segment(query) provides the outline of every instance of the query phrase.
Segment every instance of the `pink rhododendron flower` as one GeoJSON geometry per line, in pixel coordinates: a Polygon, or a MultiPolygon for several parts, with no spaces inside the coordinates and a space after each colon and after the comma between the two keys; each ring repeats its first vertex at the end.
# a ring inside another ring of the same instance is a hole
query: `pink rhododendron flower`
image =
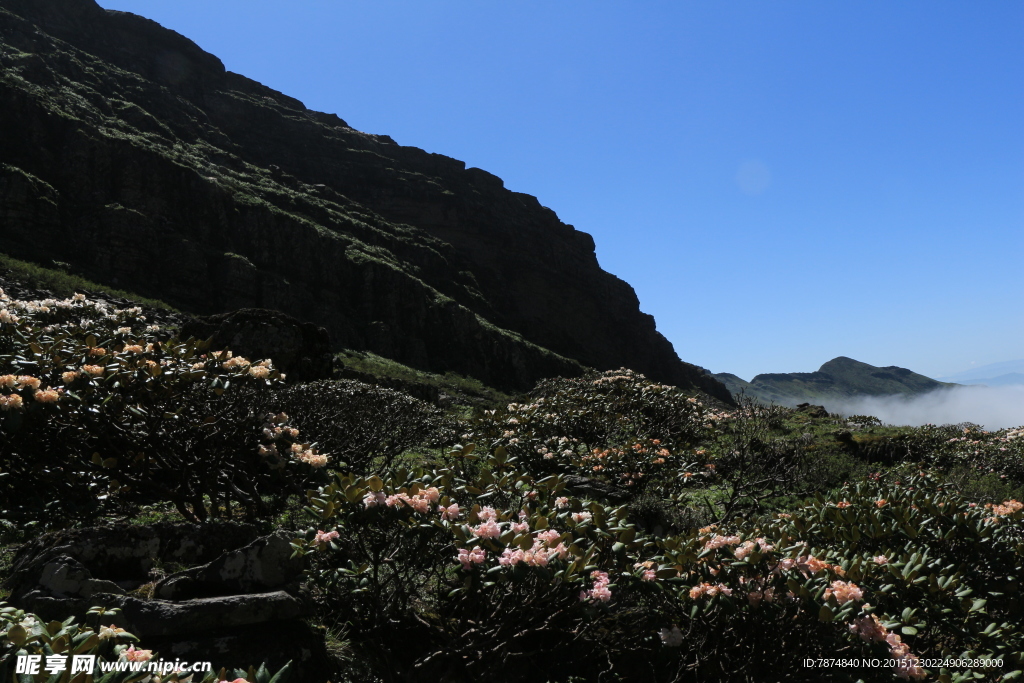
{"type": "Polygon", "coordinates": [[[830,588],[826,589],[825,594],[826,599],[830,596],[834,596],[841,605],[851,601],[863,601],[863,595],[862,591],[855,583],[836,580],[831,583],[830,588]]]}
{"type": "Polygon", "coordinates": [[[885,555],[878,555],[873,557],[873,561],[878,565],[883,565],[888,564],[889,560],[885,555]]]}
{"type": "Polygon", "coordinates": [[[599,570],[591,571],[591,577],[594,583],[592,589],[581,591],[580,596],[580,600],[593,599],[604,602],[608,602],[612,596],[609,586],[610,580],[608,574],[599,570]]]}
{"type": "Polygon", "coordinates": [[[34,395],[35,400],[40,403],[55,403],[59,400],[60,396],[59,392],[52,389],[46,390],[37,390],[34,395]]]}
{"type": "Polygon", "coordinates": [[[497,518],[497,513],[493,507],[486,506],[482,508],[477,514],[479,520],[486,522],[487,521],[495,521],[497,518]]]}
{"type": "Polygon", "coordinates": [[[374,492],[370,491],[363,497],[364,507],[369,508],[386,504],[387,497],[382,491],[374,492]]]}
{"type": "Polygon", "coordinates": [[[553,529],[548,529],[538,533],[537,538],[545,543],[549,545],[561,538],[561,534],[557,531],[553,529]]]}
{"type": "Polygon", "coordinates": [[[473,564],[480,564],[484,562],[486,557],[484,549],[477,547],[470,550],[463,548],[459,550],[456,559],[461,563],[464,570],[468,570],[473,564]]]}
{"type": "Polygon", "coordinates": [[[709,540],[705,542],[705,549],[717,549],[729,545],[736,545],[740,543],[740,540],[738,536],[725,536],[714,534],[709,540]]]}
{"type": "Polygon", "coordinates": [[[0,395],[0,410],[8,411],[9,410],[22,408],[23,404],[23,400],[21,396],[17,394],[13,394],[9,395],[0,395]]]}
{"type": "Polygon", "coordinates": [[[514,522],[510,524],[511,530],[517,534],[529,531],[529,522],[514,522]]]}
{"type": "Polygon", "coordinates": [[[460,515],[460,509],[458,503],[453,503],[446,507],[440,507],[439,509],[440,515],[443,520],[451,521],[457,519],[460,515]]]}
{"type": "Polygon", "coordinates": [[[863,616],[854,620],[849,626],[850,631],[859,636],[862,640],[878,642],[884,641],[889,632],[875,614],[863,616]]]}
{"type": "Polygon", "coordinates": [[[495,538],[499,536],[501,532],[499,525],[494,520],[489,520],[477,526],[472,528],[472,532],[480,538],[495,538]]]}
{"type": "Polygon", "coordinates": [[[560,509],[568,507],[569,503],[569,499],[566,497],[558,497],[555,501],[555,506],[560,509]]]}
{"type": "Polygon", "coordinates": [[[136,649],[134,645],[131,645],[128,649],[123,652],[122,655],[126,661],[133,662],[142,662],[150,660],[153,656],[152,650],[136,649]]]}
{"type": "Polygon", "coordinates": [[[322,530],[318,530],[314,538],[313,543],[319,546],[325,545],[331,541],[337,539],[339,535],[337,531],[323,532],[322,530]]]}
{"type": "Polygon", "coordinates": [[[578,524],[587,521],[591,520],[592,516],[591,512],[580,512],[576,513],[572,513],[571,518],[578,524]]]}

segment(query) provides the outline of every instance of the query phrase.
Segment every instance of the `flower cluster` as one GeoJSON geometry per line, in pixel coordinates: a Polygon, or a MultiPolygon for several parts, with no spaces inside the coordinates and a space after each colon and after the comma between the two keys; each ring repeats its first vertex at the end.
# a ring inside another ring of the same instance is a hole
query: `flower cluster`
{"type": "Polygon", "coordinates": [[[486,558],[486,553],[484,549],[480,547],[476,547],[472,549],[460,548],[456,557],[457,561],[461,563],[464,570],[470,569],[473,564],[482,564],[486,558]]]}
{"type": "Polygon", "coordinates": [[[562,534],[552,529],[548,529],[537,534],[534,538],[532,547],[525,550],[510,546],[505,548],[498,561],[501,566],[514,566],[521,563],[531,566],[547,566],[550,560],[557,558],[564,561],[568,556],[569,551],[561,541],[562,534]]]}
{"type": "Polygon", "coordinates": [[[610,601],[612,594],[609,586],[610,582],[608,573],[597,570],[593,570],[590,576],[593,582],[592,588],[580,592],[579,597],[581,601],[592,600],[596,600],[602,602],[606,602],[610,601]]]}
{"type": "Polygon", "coordinates": [[[259,445],[257,449],[258,454],[266,461],[272,469],[282,469],[286,462],[280,450],[284,450],[296,461],[307,464],[316,469],[326,466],[329,461],[329,456],[320,452],[312,445],[293,442],[285,447],[283,442],[297,438],[301,432],[290,424],[290,417],[285,413],[269,413],[263,417],[262,434],[267,443],[259,445]]]}
{"type": "Polygon", "coordinates": [[[899,677],[905,679],[922,679],[926,677],[925,671],[920,667],[918,657],[911,653],[908,646],[904,643],[899,635],[890,632],[875,614],[868,614],[854,620],[849,626],[850,631],[865,641],[885,643],[889,648],[891,658],[896,660],[894,673],[899,677]]]}
{"type": "Polygon", "coordinates": [[[694,600],[699,599],[705,596],[712,597],[719,595],[719,594],[729,596],[732,594],[732,589],[720,583],[714,584],[703,582],[689,589],[689,597],[694,600]]]}
{"type": "Polygon", "coordinates": [[[835,579],[825,591],[825,598],[834,597],[840,605],[853,601],[863,601],[863,592],[856,584],[835,579]]]}

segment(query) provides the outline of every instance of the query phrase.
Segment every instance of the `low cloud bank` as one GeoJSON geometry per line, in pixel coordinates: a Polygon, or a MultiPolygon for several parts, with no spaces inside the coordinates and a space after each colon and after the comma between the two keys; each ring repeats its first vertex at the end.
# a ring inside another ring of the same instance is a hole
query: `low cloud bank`
{"type": "Polygon", "coordinates": [[[926,394],[908,398],[901,395],[878,397],[865,397],[840,401],[827,401],[823,403],[828,411],[848,415],[873,415],[886,424],[920,426],[928,423],[939,424],[970,422],[981,425],[989,431],[1013,427],[1024,426],[1024,384],[999,387],[967,386],[937,390],[926,394]]]}

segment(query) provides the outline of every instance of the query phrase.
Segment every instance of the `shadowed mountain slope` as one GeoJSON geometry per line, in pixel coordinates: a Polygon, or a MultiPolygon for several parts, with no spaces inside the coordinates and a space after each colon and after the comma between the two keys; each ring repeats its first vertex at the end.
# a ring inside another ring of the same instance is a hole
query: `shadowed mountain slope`
{"type": "Polygon", "coordinates": [[[795,405],[802,402],[865,396],[878,396],[900,394],[908,395],[921,394],[952,385],[934,380],[906,369],[894,366],[877,367],[845,357],[838,357],[821,365],[818,371],[810,373],[780,373],[758,374],[749,383],[730,373],[720,373],[713,375],[725,384],[735,396],[742,391],[750,396],[784,405],[795,405]]]}
{"type": "Polygon", "coordinates": [[[663,382],[701,389],[728,400],[726,388],[697,367],[681,362],[629,285],[598,267],[592,237],[563,223],[532,196],[507,190],[499,178],[456,160],[357,131],[336,116],[310,111],[299,102],[235,73],[183,36],[136,15],[102,9],[91,0],[0,0],[0,183],[0,251],[38,262],[59,261],[92,280],[131,289],[195,313],[214,313],[242,307],[271,307],[327,327],[335,346],[370,351],[434,373],[452,370],[503,388],[525,388],[541,377],[626,366],[663,382]]]}

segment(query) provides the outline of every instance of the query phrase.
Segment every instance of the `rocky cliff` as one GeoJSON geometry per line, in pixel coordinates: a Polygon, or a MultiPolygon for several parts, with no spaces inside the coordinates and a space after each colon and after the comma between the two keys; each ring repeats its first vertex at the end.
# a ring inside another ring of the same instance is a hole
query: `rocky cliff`
{"type": "Polygon", "coordinates": [[[101,9],[93,0],[0,0],[0,239],[0,252],[40,262],[61,261],[88,278],[164,300],[190,312],[209,314],[244,307],[274,308],[327,328],[335,346],[368,350],[432,372],[453,370],[504,388],[522,388],[545,376],[626,366],[664,382],[697,387],[728,400],[724,386],[692,365],[681,362],[626,283],[599,269],[591,236],[563,223],[532,196],[507,190],[499,178],[462,162],[354,130],[336,116],[310,111],[299,102],[237,74],[184,37],[137,15],[101,9]]]}

